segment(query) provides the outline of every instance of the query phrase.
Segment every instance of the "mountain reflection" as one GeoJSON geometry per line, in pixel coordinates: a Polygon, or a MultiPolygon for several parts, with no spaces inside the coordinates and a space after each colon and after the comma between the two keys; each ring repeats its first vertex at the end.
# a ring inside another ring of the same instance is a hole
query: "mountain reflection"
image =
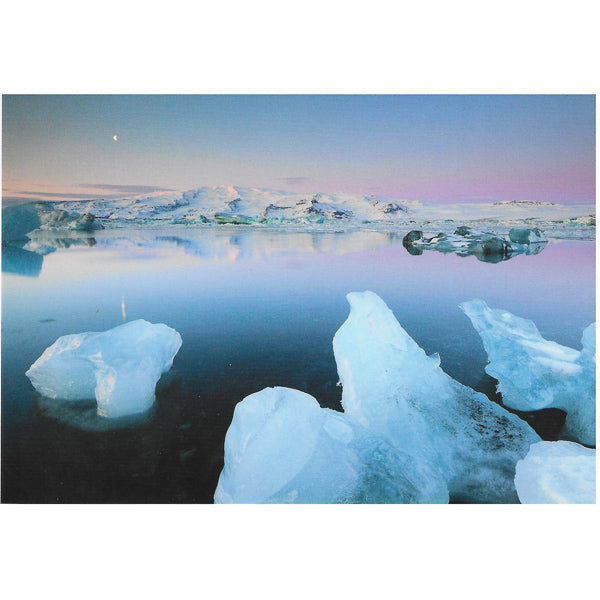
{"type": "Polygon", "coordinates": [[[17,246],[7,245],[2,247],[2,272],[28,277],[38,277],[41,271],[43,260],[43,256],[35,252],[25,250],[17,246]]]}
{"type": "Polygon", "coordinates": [[[45,256],[59,249],[69,248],[73,246],[83,246],[92,247],[97,243],[92,236],[81,236],[58,237],[48,237],[34,238],[27,241],[17,241],[10,243],[2,244],[2,272],[27,277],[39,277],[45,256]]]}
{"type": "MultiPolygon", "coordinates": [[[[363,230],[338,232],[326,231],[291,231],[256,229],[246,229],[241,233],[234,228],[187,228],[175,226],[144,230],[116,229],[97,232],[92,235],[82,232],[61,232],[60,237],[45,231],[35,234],[29,239],[2,245],[2,272],[28,277],[39,277],[45,256],[58,250],[93,248],[104,251],[112,251],[117,259],[130,261],[151,260],[169,261],[175,265],[185,256],[195,260],[200,259],[203,264],[229,264],[242,260],[254,260],[275,255],[290,256],[309,253],[339,255],[364,252],[387,246],[404,245],[409,254],[419,256],[427,249],[445,253],[451,252],[461,256],[474,256],[480,261],[494,263],[507,260],[519,254],[537,254],[543,250],[547,242],[531,244],[525,249],[512,249],[508,252],[491,252],[486,244],[473,244],[468,248],[454,248],[442,243],[408,244],[402,232],[363,230]]],[[[77,268],[76,262],[84,259],[73,254],[73,268],[77,268]]]]}
{"type": "Polygon", "coordinates": [[[126,251],[135,249],[174,250],[182,250],[185,255],[201,257],[205,260],[213,262],[231,262],[246,258],[252,259],[278,254],[319,253],[342,254],[372,250],[393,243],[400,243],[402,238],[397,234],[375,231],[337,232],[310,232],[247,230],[242,233],[204,228],[192,230],[186,230],[178,227],[165,230],[111,230],[98,233],[94,237],[75,232],[57,237],[48,234],[36,235],[20,247],[26,252],[42,256],[59,249],[64,249],[76,246],[97,246],[97,249],[110,249],[126,251]]]}

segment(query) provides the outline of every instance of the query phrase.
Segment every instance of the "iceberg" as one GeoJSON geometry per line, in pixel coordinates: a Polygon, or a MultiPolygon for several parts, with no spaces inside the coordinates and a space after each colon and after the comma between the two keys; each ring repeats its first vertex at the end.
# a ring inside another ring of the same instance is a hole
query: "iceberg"
{"type": "Polygon", "coordinates": [[[473,300],[460,305],[481,337],[490,362],[486,367],[486,373],[498,380],[498,389],[506,406],[523,411],[533,411],[545,408],[559,408],[567,413],[565,424],[560,436],[587,445],[595,446],[596,415],[595,410],[596,395],[595,372],[596,363],[595,342],[595,322],[585,329],[582,340],[583,350],[579,351],[544,339],[533,322],[500,309],[490,309],[483,300],[473,300]]]}
{"type": "Polygon", "coordinates": [[[526,457],[517,463],[516,469],[515,482],[520,502],[524,504],[566,503],[581,504],[595,503],[596,462],[594,449],[590,449],[573,442],[561,441],[553,442],[543,441],[532,445],[526,457]]]}
{"type": "Polygon", "coordinates": [[[511,242],[518,244],[522,244],[526,245],[543,243],[549,241],[543,231],[536,227],[533,228],[512,228],[509,232],[509,238],[511,242]]]}
{"type": "Polygon", "coordinates": [[[425,237],[422,230],[412,230],[403,237],[403,245],[411,255],[421,255],[424,250],[432,250],[444,253],[454,253],[462,257],[474,255],[478,260],[485,262],[496,263],[507,260],[521,254],[537,254],[542,251],[548,241],[545,235],[539,228],[510,229],[508,241],[503,236],[492,233],[476,231],[466,226],[459,226],[453,234],[441,232],[432,237],[425,237]]]}
{"type": "Polygon", "coordinates": [[[215,494],[215,503],[448,503],[446,483],[424,463],[417,461],[348,419],[347,415],[320,407],[316,399],[298,390],[277,387],[268,388],[247,397],[237,405],[225,441],[225,463],[215,494]]]}
{"type": "Polygon", "coordinates": [[[343,413],[321,408],[316,399],[300,391],[286,388],[269,388],[247,397],[237,405],[225,441],[225,463],[215,495],[216,503],[242,503],[298,502],[302,503],[367,502],[438,503],[451,500],[475,502],[518,502],[514,481],[516,464],[540,438],[526,423],[481,395],[455,381],[442,371],[438,355],[428,356],[402,328],[382,299],[372,292],[349,293],[350,316],[334,336],[333,347],[343,391],[342,399],[343,413]]]}
{"type": "Polygon", "coordinates": [[[69,212],[63,209],[56,209],[52,202],[32,202],[24,204],[8,206],[2,209],[2,236],[3,244],[21,242],[25,242],[30,238],[32,233],[38,230],[81,231],[88,232],[104,229],[103,225],[95,219],[95,215],[88,212],[82,214],[69,212]]]}
{"type": "Polygon", "coordinates": [[[53,211],[40,213],[41,220],[40,229],[53,231],[57,230],[72,231],[91,232],[104,229],[103,225],[95,219],[95,215],[89,213],[85,213],[81,215],[73,215],[65,210],[57,210],[53,211]]]}
{"type": "Polygon", "coordinates": [[[428,356],[401,326],[383,300],[373,292],[351,293],[347,296],[351,309],[348,319],[336,333],[333,342],[334,353],[343,390],[342,405],[349,418],[410,455],[423,459],[441,474],[447,482],[451,499],[470,502],[517,502],[514,475],[516,462],[525,456],[531,444],[541,440],[527,423],[489,400],[485,395],[455,381],[441,369],[439,355],[428,356]]]}
{"type": "Polygon", "coordinates": [[[98,416],[114,418],[146,412],[155,401],[155,387],[162,374],[170,369],[174,358],[182,344],[182,339],[178,332],[164,324],[153,324],[141,319],[126,323],[104,332],[89,332],[62,336],[54,344],[47,348],[26,373],[34,387],[40,394],[49,398],[71,401],[77,401],[96,398],[98,416]]]}

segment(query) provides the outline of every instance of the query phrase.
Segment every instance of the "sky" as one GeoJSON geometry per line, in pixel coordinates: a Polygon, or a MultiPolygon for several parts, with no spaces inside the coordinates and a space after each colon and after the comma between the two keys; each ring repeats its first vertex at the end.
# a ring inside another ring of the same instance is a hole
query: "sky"
{"type": "Polygon", "coordinates": [[[119,197],[156,190],[185,190],[208,185],[234,185],[315,193],[349,192],[428,202],[456,202],[522,200],[570,203],[595,203],[595,95],[447,95],[346,96],[290,95],[80,95],[46,96],[4,95],[2,103],[2,200],[31,198],[48,200],[119,197]]]}

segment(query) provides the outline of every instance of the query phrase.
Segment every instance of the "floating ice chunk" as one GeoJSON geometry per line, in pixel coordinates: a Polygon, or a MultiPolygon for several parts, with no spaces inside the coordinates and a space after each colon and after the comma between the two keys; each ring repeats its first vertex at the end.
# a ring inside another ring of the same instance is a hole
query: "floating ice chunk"
{"type": "Polygon", "coordinates": [[[424,237],[423,232],[419,230],[410,231],[403,239],[403,244],[409,253],[416,255],[422,254],[424,250],[433,250],[444,253],[454,252],[460,256],[467,256],[474,255],[481,261],[495,263],[506,260],[523,253],[528,254],[538,254],[545,246],[547,241],[544,233],[538,229],[512,229],[510,233],[510,241],[499,235],[491,233],[476,231],[466,226],[459,226],[453,234],[441,233],[429,238],[424,237]]]}
{"type": "Polygon", "coordinates": [[[524,504],[559,503],[573,503],[580,504],[595,503],[596,462],[595,451],[575,443],[564,441],[553,442],[543,441],[532,445],[526,457],[517,463],[515,482],[520,501],[524,504]]]}
{"type": "Polygon", "coordinates": [[[162,373],[168,371],[182,343],[181,337],[178,332],[163,324],[152,324],[143,320],[136,320],[103,332],[90,332],[62,336],[39,357],[26,374],[38,392],[47,397],[73,401],[96,398],[98,415],[113,418],[144,412],[151,407],[155,399],[155,387],[162,373]]]}
{"type": "Polygon", "coordinates": [[[345,414],[321,408],[312,396],[296,390],[285,388],[267,388],[246,398],[237,405],[225,441],[225,463],[215,494],[215,503],[443,503],[449,501],[446,483],[424,463],[400,451],[385,441],[351,422],[345,414]]]}
{"type": "Polygon", "coordinates": [[[505,405],[518,410],[529,411],[552,407],[564,410],[567,414],[562,436],[572,438],[586,445],[595,445],[596,418],[595,413],[596,390],[595,383],[595,324],[590,325],[583,333],[583,351],[579,351],[544,339],[533,322],[499,309],[491,309],[481,300],[473,300],[460,305],[481,337],[490,362],[486,367],[486,372],[498,380],[498,387],[505,405]]]}
{"type": "Polygon", "coordinates": [[[512,228],[509,232],[509,237],[510,241],[518,244],[522,244],[526,245],[534,243],[547,242],[547,238],[544,232],[538,228],[512,228]]]}
{"type": "Polygon", "coordinates": [[[539,436],[521,419],[488,400],[486,396],[456,382],[441,369],[438,355],[428,356],[402,328],[386,304],[373,292],[347,294],[351,309],[347,320],[334,336],[333,345],[339,376],[343,386],[342,405],[348,418],[407,454],[425,461],[447,481],[451,499],[475,502],[517,502],[514,475],[516,462],[526,454],[531,444],[540,440],[539,436]]]}

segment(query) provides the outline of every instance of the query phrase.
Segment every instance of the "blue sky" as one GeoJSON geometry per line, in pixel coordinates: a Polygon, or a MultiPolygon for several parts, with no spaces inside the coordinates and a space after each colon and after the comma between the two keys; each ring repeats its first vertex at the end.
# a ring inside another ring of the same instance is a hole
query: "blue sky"
{"type": "Polygon", "coordinates": [[[3,96],[3,197],[32,197],[49,198],[105,197],[156,188],[187,189],[204,185],[236,185],[314,192],[354,192],[438,202],[489,200],[536,200],[558,202],[595,202],[595,96],[520,96],[284,96],[3,96]]]}

